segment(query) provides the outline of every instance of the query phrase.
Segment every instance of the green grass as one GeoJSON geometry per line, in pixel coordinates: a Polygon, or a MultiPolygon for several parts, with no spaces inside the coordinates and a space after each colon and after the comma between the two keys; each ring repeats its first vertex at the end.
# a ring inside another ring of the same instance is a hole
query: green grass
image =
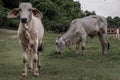
{"type": "MultiPolygon", "coordinates": [[[[54,54],[55,48],[55,40],[58,35],[59,34],[51,33],[45,33],[44,40],[44,49],[42,53],[41,54],[41,62],[42,66],[39,77],[35,77],[34,78],[33,73],[30,72],[26,78],[24,78],[21,76],[22,72],[22,68],[23,64],[22,65],[21,49],[19,45],[18,39],[7,39],[3,41],[0,42],[0,80],[120,80],[120,41],[116,39],[112,38],[110,38],[110,43],[111,45],[109,53],[109,56],[107,57],[102,56],[101,51],[101,46],[99,41],[98,38],[90,39],[88,38],[86,46],[85,55],[83,56],[80,55],[70,51],[70,50],[66,48],[63,53],[64,54],[60,55],[54,54]]],[[[0,36],[1,38],[1,33],[0,36]]],[[[5,35],[7,34],[2,34],[5,35]]],[[[74,46],[73,49],[74,51],[74,46]]]]}

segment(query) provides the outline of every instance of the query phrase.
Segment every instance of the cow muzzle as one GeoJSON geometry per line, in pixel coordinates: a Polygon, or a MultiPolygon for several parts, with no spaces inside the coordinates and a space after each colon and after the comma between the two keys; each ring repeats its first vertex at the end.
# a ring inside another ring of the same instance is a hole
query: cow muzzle
{"type": "Polygon", "coordinates": [[[27,23],[27,18],[21,18],[21,22],[23,23],[27,23]]]}

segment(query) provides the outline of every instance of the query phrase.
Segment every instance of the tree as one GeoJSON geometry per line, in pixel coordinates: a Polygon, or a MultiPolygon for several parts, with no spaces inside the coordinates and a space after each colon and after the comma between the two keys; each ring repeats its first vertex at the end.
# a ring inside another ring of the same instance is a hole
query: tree
{"type": "Polygon", "coordinates": [[[116,28],[120,27],[120,17],[117,16],[113,18],[110,16],[109,16],[106,18],[108,23],[108,27],[112,28],[116,28]]]}
{"type": "Polygon", "coordinates": [[[3,2],[0,0],[0,5],[3,5],[3,2]]]}
{"type": "Polygon", "coordinates": [[[11,20],[7,19],[7,14],[9,11],[9,9],[4,7],[4,3],[5,4],[2,0],[0,0],[0,28],[6,28],[17,29],[18,23],[19,22],[16,18],[16,20],[12,19],[11,20]]]}
{"type": "Polygon", "coordinates": [[[82,11],[82,17],[93,15],[96,15],[95,11],[89,12],[91,11],[85,10],[87,11],[82,11]]]}
{"type": "Polygon", "coordinates": [[[19,1],[20,0],[11,0],[13,1],[9,0],[1,0],[3,3],[3,7],[10,9],[12,9],[16,7],[18,7],[19,1]]]}

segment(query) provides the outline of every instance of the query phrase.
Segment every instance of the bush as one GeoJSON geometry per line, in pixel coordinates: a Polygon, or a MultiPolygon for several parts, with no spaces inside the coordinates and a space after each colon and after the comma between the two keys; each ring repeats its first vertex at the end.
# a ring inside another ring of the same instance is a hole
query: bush
{"type": "Polygon", "coordinates": [[[17,29],[18,24],[18,20],[16,19],[17,20],[13,19],[11,20],[7,19],[7,15],[9,11],[9,9],[5,8],[1,5],[0,6],[0,28],[4,28],[17,29]]]}

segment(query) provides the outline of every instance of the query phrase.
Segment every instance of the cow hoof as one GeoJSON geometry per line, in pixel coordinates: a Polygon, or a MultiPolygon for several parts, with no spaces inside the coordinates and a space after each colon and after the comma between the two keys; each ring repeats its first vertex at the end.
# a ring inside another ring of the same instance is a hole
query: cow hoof
{"type": "Polygon", "coordinates": [[[25,77],[28,75],[26,73],[22,73],[22,76],[25,77]]]}
{"type": "Polygon", "coordinates": [[[37,72],[34,72],[34,76],[37,77],[39,76],[39,71],[35,71],[37,72]]]}
{"type": "Polygon", "coordinates": [[[78,52],[74,52],[78,55],[80,53],[78,52]]]}
{"type": "Polygon", "coordinates": [[[23,70],[22,75],[24,77],[28,76],[27,75],[27,72],[23,70]]]}
{"type": "Polygon", "coordinates": [[[105,53],[101,54],[105,57],[108,57],[108,54],[103,54],[105,53]]]}
{"type": "Polygon", "coordinates": [[[108,57],[109,56],[105,54],[104,57],[108,57]]]}
{"type": "Polygon", "coordinates": [[[39,76],[39,73],[34,73],[34,76],[37,77],[39,76]]]}

